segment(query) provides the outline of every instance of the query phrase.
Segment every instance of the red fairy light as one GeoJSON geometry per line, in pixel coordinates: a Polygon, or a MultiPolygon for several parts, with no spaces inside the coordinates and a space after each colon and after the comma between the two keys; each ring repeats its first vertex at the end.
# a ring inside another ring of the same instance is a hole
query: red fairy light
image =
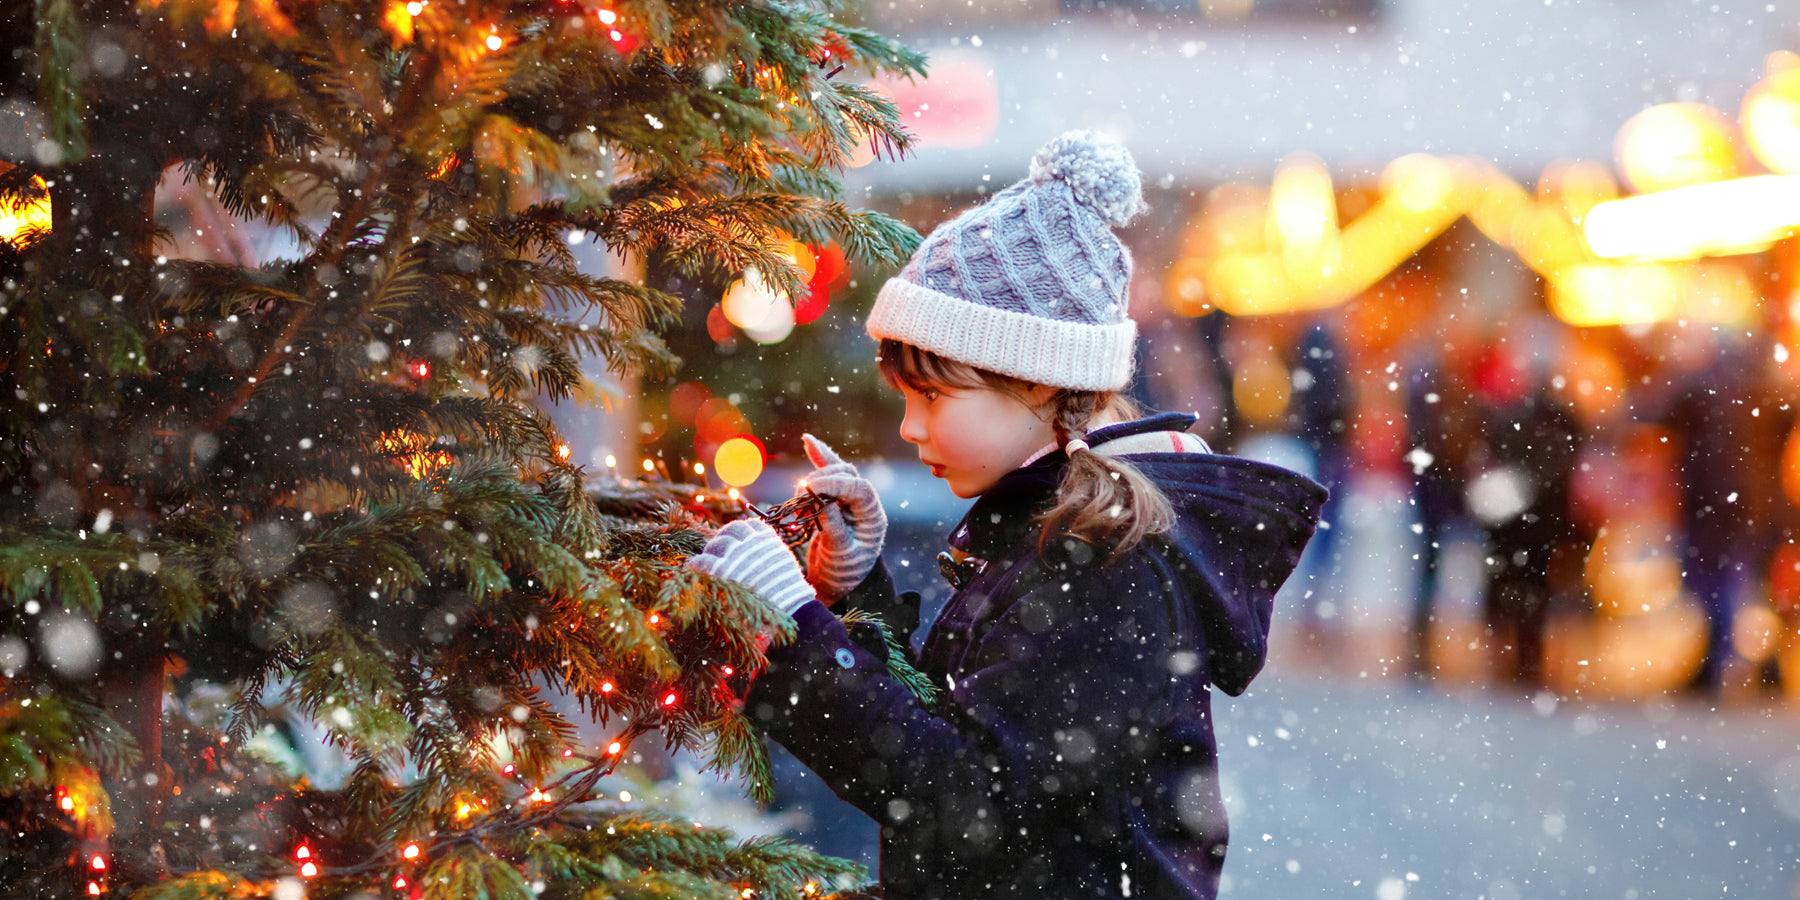
{"type": "Polygon", "coordinates": [[[677,701],[677,694],[673,692],[669,692],[663,699],[663,705],[668,706],[673,706],[677,701]]]}
{"type": "Polygon", "coordinates": [[[300,845],[295,852],[295,858],[298,860],[308,860],[311,856],[311,850],[305,845],[300,845]]]}
{"type": "Polygon", "coordinates": [[[404,876],[397,876],[392,884],[395,889],[403,889],[407,886],[407,882],[404,876]]]}
{"type": "Polygon", "coordinates": [[[573,750],[566,747],[562,754],[563,758],[569,758],[573,756],[573,750]]]}
{"type": "Polygon", "coordinates": [[[508,775],[513,774],[515,768],[513,764],[508,764],[503,767],[502,772],[508,775]]]}
{"type": "Polygon", "coordinates": [[[91,868],[97,871],[103,871],[107,869],[107,863],[103,855],[95,854],[90,861],[91,868]]]}
{"type": "Polygon", "coordinates": [[[734,674],[734,668],[731,666],[724,666],[722,670],[725,676],[730,676],[734,674]]]}
{"type": "Polygon", "coordinates": [[[307,861],[301,865],[300,870],[301,875],[308,878],[315,877],[318,873],[318,867],[312,861],[307,861]]]}
{"type": "Polygon", "coordinates": [[[421,360],[413,362],[410,368],[413,375],[417,378],[422,380],[430,378],[432,370],[429,361],[421,360]]]}
{"type": "Polygon", "coordinates": [[[87,892],[89,896],[101,896],[102,890],[101,886],[96,882],[90,881],[87,886],[87,892]]]}

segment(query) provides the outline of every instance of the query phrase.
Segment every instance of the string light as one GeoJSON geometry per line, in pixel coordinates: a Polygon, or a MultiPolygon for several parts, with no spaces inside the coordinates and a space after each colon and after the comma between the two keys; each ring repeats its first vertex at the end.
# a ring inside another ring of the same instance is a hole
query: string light
{"type": "Polygon", "coordinates": [[[615,686],[612,682],[608,681],[602,683],[600,689],[602,693],[610,693],[615,690],[615,686]]]}
{"type": "Polygon", "coordinates": [[[613,741],[608,746],[607,751],[609,755],[617,755],[622,751],[623,747],[622,743],[618,741],[613,741]]]}
{"type": "Polygon", "coordinates": [[[616,468],[617,461],[615,455],[609,454],[604,458],[605,465],[609,468],[616,468]]]}
{"type": "Polygon", "coordinates": [[[486,47],[491,51],[497,51],[501,49],[504,44],[504,40],[496,33],[491,33],[485,40],[486,47]]]}
{"type": "Polygon", "coordinates": [[[431,375],[431,366],[429,361],[421,360],[413,362],[411,369],[414,376],[419,379],[428,379],[431,375]]]}
{"type": "Polygon", "coordinates": [[[643,470],[647,473],[654,471],[654,465],[652,460],[648,458],[645,458],[642,463],[643,470]]]}
{"type": "Polygon", "coordinates": [[[420,0],[412,0],[412,2],[407,3],[406,7],[408,14],[416,17],[422,13],[425,3],[420,0]]]}
{"type": "Polygon", "coordinates": [[[560,443],[556,445],[556,455],[559,461],[567,461],[570,457],[572,453],[572,447],[566,443],[560,443]]]}
{"type": "Polygon", "coordinates": [[[677,694],[674,692],[669,692],[663,699],[663,706],[673,706],[677,701],[677,694]]]}
{"type": "Polygon", "coordinates": [[[420,854],[420,847],[415,843],[409,843],[403,849],[401,853],[403,858],[409,860],[416,859],[420,854]]]}
{"type": "Polygon", "coordinates": [[[603,8],[597,11],[597,18],[604,24],[611,25],[617,21],[617,14],[612,10],[603,8]]]}
{"type": "Polygon", "coordinates": [[[407,882],[404,876],[397,876],[392,884],[395,889],[403,889],[407,886],[407,882]]]}
{"type": "Polygon", "coordinates": [[[734,674],[734,667],[727,665],[723,667],[722,671],[725,676],[730,676],[734,674]]]}
{"type": "Polygon", "coordinates": [[[648,618],[649,624],[653,626],[660,623],[660,615],[656,613],[652,613],[648,618]]]}
{"type": "Polygon", "coordinates": [[[96,881],[90,881],[87,886],[87,893],[91,896],[101,896],[102,892],[101,886],[96,881]]]}
{"type": "Polygon", "coordinates": [[[107,869],[107,863],[103,855],[95,854],[90,861],[91,868],[97,871],[103,871],[107,869]]]}

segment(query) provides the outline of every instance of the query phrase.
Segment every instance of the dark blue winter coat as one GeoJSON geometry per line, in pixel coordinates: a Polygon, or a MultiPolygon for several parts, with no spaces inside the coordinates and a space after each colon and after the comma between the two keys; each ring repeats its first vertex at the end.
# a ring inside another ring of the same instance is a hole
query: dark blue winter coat
{"type": "MultiPolygon", "coordinates": [[[[842,797],[881,823],[880,879],[887,900],[1093,897],[1212,898],[1216,893],[1228,835],[1218,782],[1208,686],[1239,695],[1263,666],[1274,593],[1295,565],[1326,494],[1318,485],[1287,470],[1224,455],[1149,452],[1126,457],[1165,492],[1177,510],[1177,526],[1105,565],[1087,544],[1068,538],[1049,541],[1040,555],[1030,516],[1050,503],[1065,455],[1055,453],[1004,476],[975,502],[951,542],[989,565],[952,597],[930,630],[916,665],[948,693],[940,708],[928,709],[888,674],[877,648],[865,649],[824,606],[811,602],[799,610],[797,640],[776,649],[746,698],[746,711],[842,797]]],[[[846,601],[905,624],[909,612],[882,568],[846,601]]],[[[1088,438],[1094,445],[1129,434],[1187,429],[1194,417],[1174,414],[1098,429],[1088,438]]]]}

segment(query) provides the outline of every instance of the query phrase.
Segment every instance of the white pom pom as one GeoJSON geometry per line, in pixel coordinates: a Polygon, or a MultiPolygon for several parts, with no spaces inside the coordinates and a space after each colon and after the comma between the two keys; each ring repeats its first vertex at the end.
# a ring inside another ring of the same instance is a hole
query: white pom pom
{"type": "Polygon", "coordinates": [[[1105,220],[1114,225],[1125,225],[1134,215],[1147,209],[1143,201],[1140,174],[1128,150],[1115,141],[1093,131],[1076,131],[1066,133],[1047,144],[1033,157],[1030,170],[1032,181],[1040,183],[1056,180],[1066,182],[1077,200],[1095,209],[1105,220]]]}

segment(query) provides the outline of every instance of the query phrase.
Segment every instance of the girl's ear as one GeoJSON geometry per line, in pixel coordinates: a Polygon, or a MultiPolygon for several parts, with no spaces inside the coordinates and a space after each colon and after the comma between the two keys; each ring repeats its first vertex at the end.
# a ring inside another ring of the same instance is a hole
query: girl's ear
{"type": "Polygon", "coordinates": [[[1032,409],[1036,411],[1041,418],[1048,419],[1054,412],[1053,402],[1062,389],[1056,387],[1044,385],[1031,385],[1025,394],[1032,409]]]}

